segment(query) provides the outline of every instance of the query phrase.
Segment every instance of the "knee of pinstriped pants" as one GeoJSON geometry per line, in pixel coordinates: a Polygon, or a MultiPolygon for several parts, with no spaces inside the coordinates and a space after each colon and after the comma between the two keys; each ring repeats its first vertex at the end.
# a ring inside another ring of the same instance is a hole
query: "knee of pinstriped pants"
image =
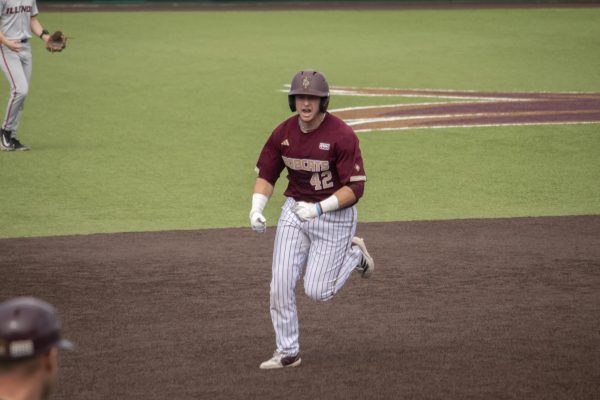
{"type": "Polygon", "coordinates": [[[335,293],[335,288],[328,285],[319,285],[318,282],[311,282],[305,280],[304,285],[305,294],[313,300],[325,302],[333,298],[335,293]]]}

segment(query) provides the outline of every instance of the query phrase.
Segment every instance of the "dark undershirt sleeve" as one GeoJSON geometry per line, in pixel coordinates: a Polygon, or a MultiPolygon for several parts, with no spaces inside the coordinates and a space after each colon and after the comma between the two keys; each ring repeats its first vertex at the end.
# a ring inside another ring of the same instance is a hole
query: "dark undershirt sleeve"
{"type": "Polygon", "coordinates": [[[353,191],[353,192],[356,198],[356,203],[361,198],[364,192],[365,182],[366,181],[359,181],[357,182],[351,182],[346,185],[353,191]]]}

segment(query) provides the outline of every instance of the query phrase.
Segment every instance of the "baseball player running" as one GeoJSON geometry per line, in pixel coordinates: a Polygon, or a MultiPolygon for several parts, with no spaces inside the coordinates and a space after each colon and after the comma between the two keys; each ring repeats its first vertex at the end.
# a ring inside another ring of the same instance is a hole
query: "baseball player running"
{"type": "Polygon", "coordinates": [[[352,271],[357,270],[367,279],[374,271],[374,262],[361,238],[354,237],[357,223],[356,203],[363,193],[366,179],[358,138],[350,127],[340,119],[328,113],[329,87],[324,74],[311,70],[298,72],[293,78],[288,96],[290,109],[297,113],[277,126],[262,149],[257,164],[258,176],[255,183],[250,218],[252,229],[258,232],[266,231],[266,221],[263,212],[282,170],[288,168],[288,186],[284,194],[287,198],[282,208],[276,232],[272,265],[272,279],[270,289],[270,311],[276,338],[276,350],[272,358],[260,364],[261,370],[300,366],[299,328],[295,294],[296,284],[304,272],[305,294],[316,301],[328,301],[342,288],[352,271]]]}
{"type": "Polygon", "coordinates": [[[10,95],[0,133],[0,149],[7,151],[19,151],[30,150],[16,138],[16,133],[28,92],[32,69],[32,57],[30,40],[33,33],[41,38],[46,43],[48,51],[61,51],[52,49],[48,44],[50,36],[48,31],[44,29],[37,18],[38,10],[35,0],[0,0],[0,66],[10,85],[10,95]]]}

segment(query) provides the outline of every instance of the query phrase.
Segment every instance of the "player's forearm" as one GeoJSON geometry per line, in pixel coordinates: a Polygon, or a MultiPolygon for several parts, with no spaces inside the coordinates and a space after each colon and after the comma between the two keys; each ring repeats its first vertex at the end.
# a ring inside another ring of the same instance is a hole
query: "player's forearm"
{"type": "Polygon", "coordinates": [[[262,178],[258,177],[255,183],[254,190],[252,198],[252,207],[250,213],[251,218],[254,213],[262,214],[262,213],[267,203],[273,192],[274,188],[272,184],[262,178]]]}
{"type": "Polygon", "coordinates": [[[252,204],[249,216],[251,225],[253,230],[260,233],[264,233],[266,229],[266,219],[263,215],[263,211],[272,193],[274,188],[272,184],[259,177],[256,180],[252,197],[252,204]]]}
{"type": "MultiPolygon", "coordinates": [[[[344,186],[338,190],[332,195],[336,197],[338,204],[337,209],[345,208],[352,205],[356,203],[357,199],[352,189],[347,186],[344,186]]],[[[327,203],[321,205],[324,212],[331,211],[324,208],[327,208],[327,203]]],[[[327,202],[327,199],[321,202],[322,203],[327,202]]]]}
{"type": "Polygon", "coordinates": [[[268,198],[270,198],[274,190],[274,186],[269,182],[266,180],[259,177],[258,179],[257,177],[254,187],[254,193],[262,194],[268,198]]]}
{"type": "Polygon", "coordinates": [[[37,17],[33,16],[35,17],[31,17],[31,30],[36,36],[40,37],[44,31],[43,27],[37,18],[37,17]]]}
{"type": "Polygon", "coordinates": [[[356,203],[357,199],[352,189],[348,186],[344,186],[337,190],[334,194],[318,203],[317,204],[318,210],[318,214],[320,214],[348,207],[356,203]]]}

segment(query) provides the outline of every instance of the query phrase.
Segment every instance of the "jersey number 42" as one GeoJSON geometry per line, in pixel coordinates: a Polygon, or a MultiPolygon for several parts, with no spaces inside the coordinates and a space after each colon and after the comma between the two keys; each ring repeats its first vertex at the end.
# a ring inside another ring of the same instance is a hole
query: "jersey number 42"
{"type": "Polygon", "coordinates": [[[332,175],[331,171],[325,171],[320,173],[314,172],[310,180],[310,184],[315,188],[315,192],[324,189],[332,188],[334,185],[332,181],[332,175]]]}

